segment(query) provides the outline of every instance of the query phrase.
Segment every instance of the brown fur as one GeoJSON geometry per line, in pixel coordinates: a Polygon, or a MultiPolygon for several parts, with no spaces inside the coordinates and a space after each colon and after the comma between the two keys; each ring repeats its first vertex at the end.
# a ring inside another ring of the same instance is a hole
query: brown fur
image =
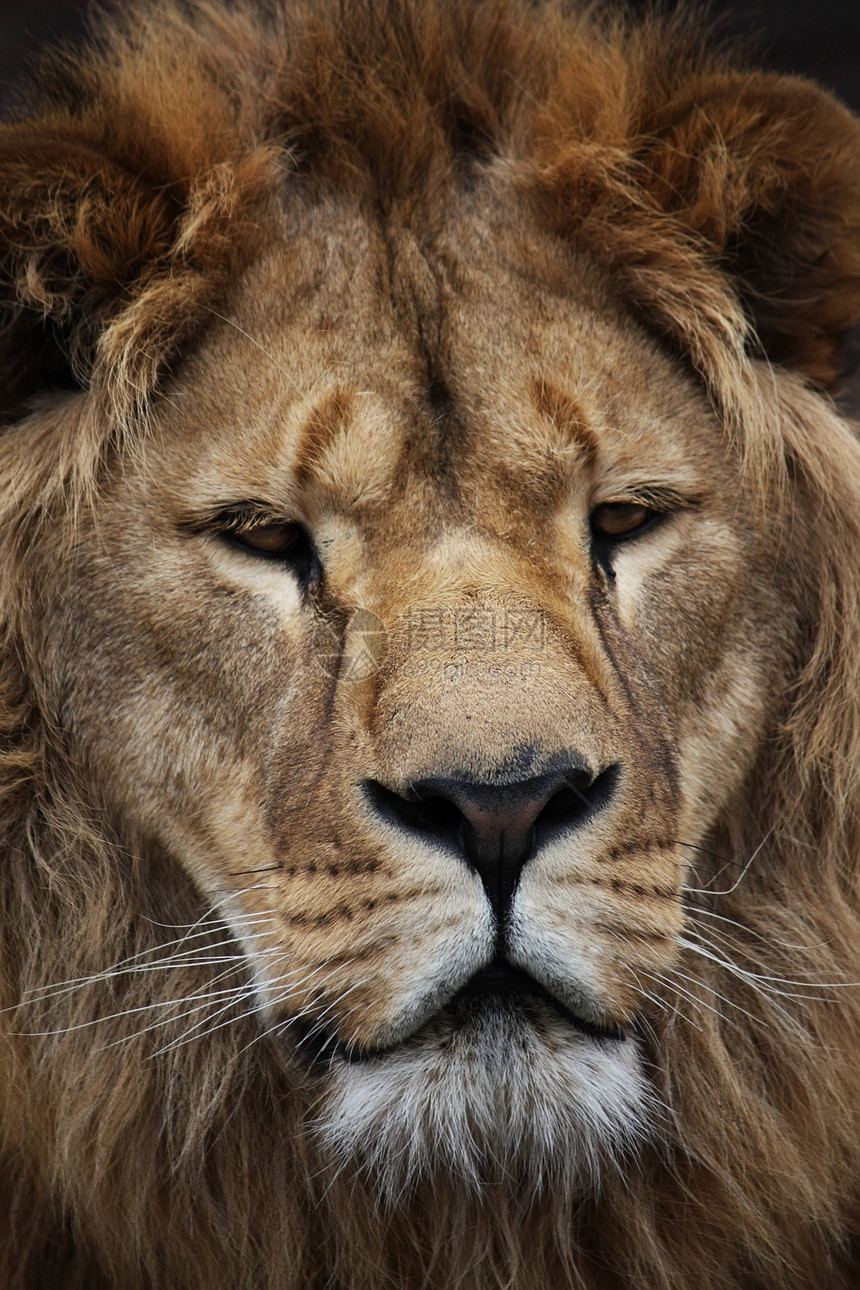
{"type": "Polygon", "coordinates": [[[860,129],[848,113],[816,87],[704,53],[680,20],[629,22],[547,0],[230,6],[165,1],[99,25],[90,50],[48,58],[25,115],[0,128],[0,411],[0,518],[2,933],[0,944],[0,1280],[21,1290],[416,1289],[845,1290],[856,1283],[860,1130],[857,861],[860,854],[860,451],[829,401],[844,334],[860,312],[860,129]],[[633,1027],[662,1111],[650,1141],[601,1161],[600,1186],[547,1187],[522,1158],[497,1162],[476,1189],[443,1168],[409,1180],[394,1204],[360,1162],[333,1159],[310,1126],[326,1099],[326,1076],[303,1059],[296,1017],[368,1051],[385,1045],[415,965],[435,963],[479,906],[475,877],[395,846],[353,795],[367,776],[399,789],[419,772],[455,764],[489,776],[525,743],[561,750],[573,740],[597,763],[626,767],[611,807],[563,867],[523,878],[544,928],[570,936],[601,980],[599,1021],[633,1027]],[[324,582],[302,606],[289,575],[225,547],[225,502],[259,502],[265,519],[302,519],[323,551],[324,582]],[[617,584],[587,558],[588,509],[654,477],[668,479],[670,520],[622,556],[617,584]],[[359,604],[389,628],[374,670],[332,677],[323,638],[351,659],[344,621],[359,604]],[[262,1023],[248,975],[256,952],[306,968],[262,1023]],[[499,624],[524,607],[546,626],[539,651],[499,624]],[[241,951],[221,917],[225,892],[248,926],[263,930],[241,951]]]}

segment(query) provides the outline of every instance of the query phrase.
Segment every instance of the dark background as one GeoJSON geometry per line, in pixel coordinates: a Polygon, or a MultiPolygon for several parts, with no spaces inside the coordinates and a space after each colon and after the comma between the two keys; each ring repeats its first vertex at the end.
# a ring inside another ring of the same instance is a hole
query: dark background
{"type": "MultiPolygon", "coordinates": [[[[722,33],[739,35],[755,54],[758,63],[773,69],[804,74],[821,82],[860,114],[860,0],[712,0],[705,7],[722,33]]],[[[79,35],[82,28],[82,16],[88,0],[0,0],[0,103],[14,104],[15,95],[9,87],[26,63],[28,52],[53,38],[79,35]]],[[[851,374],[843,387],[842,404],[856,416],[860,416],[860,329],[856,329],[849,343],[846,366],[851,374]]],[[[649,0],[628,0],[635,7],[649,0]]],[[[107,0],[121,8],[123,0],[107,0]]]]}

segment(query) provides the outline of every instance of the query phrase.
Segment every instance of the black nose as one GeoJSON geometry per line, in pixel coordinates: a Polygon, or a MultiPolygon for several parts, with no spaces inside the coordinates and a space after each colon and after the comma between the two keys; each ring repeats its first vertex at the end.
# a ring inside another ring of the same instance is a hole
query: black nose
{"type": "Polygon", "coordinates": [[[540,845],[554,835],[578,825],[609,798],[617,775],[614,766],[596,776],[579,759],[546,775],[501,785],[483,783],[469,777],[428,777],[411,782],[400,795],[374,780],[365,782],[365,791],[378,813],[408,831],[460,852],[479,874],[498,920],[503,922],[525,863],[540,845]]]}

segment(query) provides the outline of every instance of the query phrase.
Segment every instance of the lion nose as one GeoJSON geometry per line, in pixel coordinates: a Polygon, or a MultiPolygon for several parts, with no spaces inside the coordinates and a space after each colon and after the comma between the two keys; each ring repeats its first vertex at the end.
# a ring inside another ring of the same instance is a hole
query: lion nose
{"type": "Polygon", "coordinates": [[[459,851],[479,875],[499,923],[503,922],[524,867],[536,849],[554,835],[578,825],[609,796],[615,776],[614,768],[596,776],[579,760],[550,774],[505,784],[486,784],[467,777],[431,777],[414,780],[399,794],[372,780],[365,787],[378,812],[408,831],[459,851]]]}

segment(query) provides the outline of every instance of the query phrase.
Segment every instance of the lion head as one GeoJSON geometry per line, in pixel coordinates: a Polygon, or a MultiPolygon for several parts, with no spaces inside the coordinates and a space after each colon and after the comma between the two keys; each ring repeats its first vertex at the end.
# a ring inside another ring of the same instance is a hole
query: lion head
{"type": "Polygon", "coordinates": [[[102,23],[87,49],[48,58],[23,110],[0,133],[2,292],[2,892],[0,1144],[4,1284],[145,1290],[378,1290],[395,1287],[765,1290],[850,1286],[860,1170],[857,911],[860,586],[860,450],[830,399],[844,334],[860,312],[860,130],[824,91],[706,53],[678,19],[623,20],[559,3],[299,0],[284,7],[163,2],[102,23]]]}

